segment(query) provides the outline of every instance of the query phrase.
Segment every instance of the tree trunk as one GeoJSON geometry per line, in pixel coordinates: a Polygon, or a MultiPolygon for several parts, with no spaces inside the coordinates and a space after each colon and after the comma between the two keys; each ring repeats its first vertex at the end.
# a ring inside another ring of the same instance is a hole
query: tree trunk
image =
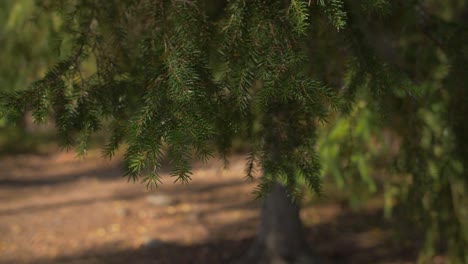
{"type": "Polygon", "coordinates": [[[265,198],[260,217],[256,240],[244,259],[237,263],[262,264],[315,264],[319,263],[308,255],[303,234],[303,227],[299,215],[299,206],[293,204],[288,196],[285,188],[279,184],[275,184],[266,198],[265,198]]]}
{"type": "MultiPolygon", "coordinates": [[[[256,240],[245,257],[238,264],[316,264],[319,263],[307,254],[307,247],[305,242],[303,228],[299,213],[299,205],[293,203],[287,192],[286,188],[279,183],[275,183],[271,188],[264,199],[257,230],[257,235],[256,240]]],[[[292,143],[287,141],[288,136],[284,127],[296,113],[292,111],[290,103],[272,103],[269,109],[263,119],[264,139],[265,141],[263,145],[265,156],[264,161],[267,165],[262,168],[265,175],[276,172],[270,168],[268,164],[281,164],[288,161],[283,159],[287,158],[292,143]]]]}

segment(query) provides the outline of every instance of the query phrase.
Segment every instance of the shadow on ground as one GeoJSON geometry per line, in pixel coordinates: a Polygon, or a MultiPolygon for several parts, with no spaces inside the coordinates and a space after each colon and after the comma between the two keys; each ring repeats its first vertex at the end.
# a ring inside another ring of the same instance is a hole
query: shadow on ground
{"type": "MultiPolygon", "coordinates": [[[[342,214],[329,223],[325,223],[309,227],[305,231],[311,254],[315,255],[325,264],[345,264],[403,263],[414,263],[417,256],[417,251],[421,244],[419,239],[414,240],[410,243],[406,240],[398,240],[394,237],[388,236],[376,238],[368,237],[370,232],[377,229],[383,232],[388,231],[392,224],[384,220],[380,211],[357,213],[350,212],[342,214]]],[[[248,249],[255,238],[251,237],[244,239],[223,239],[197,244],[172,243],[155,240],[149,245],[135,249],[121,248],[118,242],[108,244],[101,247],[88,249],[80,254],[67,256],[62,256],[52,259],[38,259],[31,262],[24,262],[24,264],[72,264],[76,263],[93,264],[151,263],[162,264],[196,264],[203,263],[216,264],[229,263],[240,258],[248,249]]],[[[255,224],[255,219],[249,219],[245,221],[237,222],[223,226],[213,232],[223,234],[234,233],[241,228],[247,228],[252,229],[255,224]]]]}
{"type": "MultiPolygon", "coordinates": [[[[51,187],[57,185],[71,183],[88,177],[91,175],[95,175],[94,178],[101,180],[111,180],[122,177],[121,167],[119,163],[110,167],[98,168],[92,168],[72,173],[67,172],[51,176],[44,176],[39,175],[35,178],[25,178],[0,178],[0,187],[16,188],[39,187],[46,186],[51,187]]],[[[26,164],[22,166],[32,171],[37,171],[37,166],[32,166],[26,164]]],[[[79,167],[80,163],[76,161],[68,162],[70,166],[75,166],[79,167]]],[[[63,167],[67,164],[62,164],[63,167]]]]}
{"type": "MultiPolygon", "coordinates": [[[[140,191],[139,189],[129,189],[113,193],[114,194],[108,196],[96,198],[97,197],[83,197],[79,199],[62,202],[27,206],[11,209],[4,209],[0,208],[0,216],[5,215],[12,215],[26,212],[33,213],[41,211],[54,210],[68,207],[71,208],[101,202],[118,201],[130,201],[140,199],[148,194],[140,191]]],[[[242,186],[246,182],[242,180],[234,180],[226,182],[198,184],[194,183],[188,188],[184,190],[185,194],[194,196],[190,201],[205,203],[222,203],[235,201],[238,197],[238,193],[223,193],[223,196],[197,197],[198,194],[222,190],[224,188],[230,188],[242,186]]],[[[101,173],[97,171],[87,171],[74,175],[68,175],[59,181],[43,179],[39,180],[4,180],[0,179],[0,188],[6,188],[10,189],[13,187],[24,188],[32,186],[36,188],[41,188],[45,187],[49,188],[53,185],[59,183],[68,183],[73,184],[80,180],[87,179],[87,175],[105,175],[94,179],[105,180],[115,179],[118,177],[108,173],[108,169],[101,173]]],[[[224,210],[231,209],[252,207],[256,202],[252,200],[250,201],[237,203],[221,208],[214,208],[202,213],[212,213],[224,210]]],[[[171,193],[177,193],[177,186],[171,186],[164,192],[171,193]]],[[[179,202],[177,198],[174,201],[179,202]]],[[[170,196],[177,196],[172,194],[170,196]]]]}
{"type": "MultiPolygon", "coordinates": [[[[198,178],[188,185],[172,184],[173,178],[165,177],[168,182],[153,192],[148,192],[139,184],[129,184],[120,178],[121,173],[118,162],[103,166],[103,160],[78,161],[66,155],[59,154],[48,157],[24,156],[2,161],[0,175],[0,264],[41,264],[101,264],[142,263],[207,264],[228,263],[239,258],[250,246],[254,238],[259,203],[250,194],[255,184],[242,181],[243,157],[239,157],[233,164],[233,172],[223,172],[218,165],[198,165],[194,167],[198,178]],[[170,201],[157,205],[148,199],[155,195],[162,195],[170,201]],[[114,226],[121,228],[112,234],[114,226]],[[192,241],[184,241],[188,234],[192,241]],[[146,229],[139,233],[138,226],[146,229]],[[48,253],[50,249],[54,249],[54,253],[48,253]]],[[[323,203],[305,207],[302,216],[307,227],[304,232],[312,253],[322,259],[324,264],[330,263],[388,264],[414,263],[421,241],[419,237],[406,233],[400,238],[391,230],[400,223],[385,220],[380,209],[365,209],[356,213],[331,198],[323,203]]]]}

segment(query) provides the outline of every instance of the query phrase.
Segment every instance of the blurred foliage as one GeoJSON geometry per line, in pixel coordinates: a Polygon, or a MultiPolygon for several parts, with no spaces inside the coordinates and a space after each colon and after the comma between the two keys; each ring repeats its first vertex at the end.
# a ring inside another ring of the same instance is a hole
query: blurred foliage
{"type": "MultiPolygon", "coordinates": [[[[63,26],[62,19],[58,13],[51,10],[37,9],[37,1],[29,0],[6,0],[0,2],[0,42],[2,46],[0,50],[0,56],[3,60],[0,64],[0,91],[14,91],[25,90],[36,80],[44,77],[48,69],[68,53],[70,48],[69,38],[63,34],[63,26]]],[[[46,148],[56,149],[53,141],[58,139],[50,124],[46,126],[35,126],[30,112],[24,112],[19,123],[8,123],[4,118],[0,118],[0,154],[37,153],[47,152],[46,148]]],[[[94,64],[87,62],[84,73],[93,71],[94,64]]]]}
{"type": "Polygon", "coordinates": [[[355,95],[355,103],[343,114],[337,115],[328,126],[321,128],[318,146],[324,168],[323,176],[328,176],[347,193],[352,205],[358,205],[373,194],[378,195],[382,192],[386,215],[408,220],[401,223],[411,223],[403,227],[425,231],[425,244],[419,263],[428,263],[433,255],[448,251],[452,257],[451,263],[467,263],[468,215],[468,173],[466,169],[468,162],[468,127],[466,119],[468,97],[466,69],[468,65],[468,27],[463,21],[468,18],[468,4],[464,1],[424,1],[416,6],[417,15],[410,9],[401,9],[404,5],[389,5],[397,12],[385,14],[391,18],[378,23],[363,24],[370,18],[353,16],[353,23],[360,25],[356,32],[360,32],[366,38],[359,40],[370,45],[375,57],[369,60],[374,70],[352,66],[348,76],[362,74],[360,82],[354,83],[345,78],[349,92],[355,95]],[[411,29],[408,22],[415,19],[417,26],[411,29]],[[379,91],[382,79],[385,89],[379,91]]]}
{"type": "Polygon", "coordinates": [[[19,154],[31,153],[40,154],[45,154],[58,149],[56,142],[55,144],[56,138],[55,134],[48,131],[37,131],[33,133],[22,133],[21,129],[17,127],[8,126],[0,128],[0,156],[6,155],[19,154]]]}
{"type": "MultiPolygon", "coordinates": [[[[468,203],[466,162],[465,149],[467,143],[458,137],[466,135],[466,128],[456,123],[457,118],[465,115],[463,102],[455,112],[449,110],[458,99],[456,94],[447,89],[447,80],[463,80],[464,76],[453,77],[447,69],[447,57],[441,56],[440,61],[435,63],[432,78],[412,85],[410,97],[397,88],[389,99],[393,103],[387,105],[386,112],[374,111],[373,105],[366,103],[373,99],[366,94],[359,94],[349,114],[339,114],[328,124],[320,128],[318,147],[324,169],[323,176],[328,177],[344,192],[352,207],[357,208],[371,197],[380,197],[384,205],[384,212],[387,217],[395,217],[404,220],[399,228],[414,230],[425,230],[425,244],[419,260],[420,263],[428,263],[433,255],[448,252],[453,256],[452,263],[465,263],[468,234],[468,203]],[[454,127],[463,131],[458,135],[454,127]]],[[[462,93],[463,99],[467,99],[466,94],[462,93]]]]}
{"type": "Polygon", "coordinates": [[[7,90],[26,89],[30,83],[42,77],[50,66],[57,61],[57,51],[52,48],[57,45],[61,18],[57,14],[51,13],[43,13],[38,10],[34,1],[28,0],[5,0],[0,2],[0,40],[2,44],[0,51],[0,55],[2,62],[0,65],[0,89],[7,90]]]}
{"type": "Polygon", "coordinates": [[[338,188],[345,190],[350,199],[351,206],[356,208],[364,201],[377,191],[377,185],[376,180],[373,174],[375,170],[374,166],[380,159],[384,159],[387,155],[387,151],[388,147],[382,139],[383,135],[381,129],[377,126],[376,115],[371,112],[364,100],[359,100],[350,114],[346,116],[337,116],[336,120],[332,120],[328,126],[323,126],[319,131],[319,140],[317,145],[324,170],[322,175],[331,177],[338,188]]]}
{"type": "MultiPolygon", "coordinates": [[[[43,77],[48,67],[57,61],[58,52],[52,48],[57,45],[61,18],[56,13],[42,12],[38,10],[35,2],[30,0],[6,0],[0,2],[0,56],[1,60],[0,67],[0,91],[4,91],[25,90],[33,81],[43,77]]],[[[32,124],[28,124],[28,119],[23,115],[22,122],[18,125],[7,124],[4,118],[0,118],[0,153],[5,154],[29,152],[35,152],[39,151],[39,147],[44,140],[49,141],[54,138],[53,133],[47,133],[39,131],[33,135],[28,135],[26,132],[32,124]]]]}

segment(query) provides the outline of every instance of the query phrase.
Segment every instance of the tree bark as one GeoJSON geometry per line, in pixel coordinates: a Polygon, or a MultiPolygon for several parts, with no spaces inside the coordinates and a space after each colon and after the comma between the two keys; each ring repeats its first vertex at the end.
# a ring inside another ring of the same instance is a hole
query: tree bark
{"type": "Polygon", "coordinates": [[[236,263],[261,264],[318,264],[319,262],[308,255],[304,238],[303,227],[299,215],[299,206],[292,203],[285,188],[279,184],[275,184],[271,189],[264,201],[260,216],[256,240],[245,257],[236,263]]]}
{"type": "MultiPolygon", "coordinates": [[[[307,248],[304,237],[303,226],[299,214],[300,207],[299,204],[294,204],[288,194],[286,188],[277,182],[270,188],[269,192],[264,199],[257,230],[257,238],[243,260],[237,263],[244,264],[315,264],[319,263],[307,254],[307,248]]],[[[276,173],[271,164],[281,164],[288,161],[286,160],[291,153],[290,149],[293,143],[288,142],[288,138],[298,136],[285,134],[287,130],[284,127],[296,113],[291,110],[291,102],[285,103],[278,102],[270,104],[270,108],[262,120],[264,132],[264,165],[263,169],[264,177],[273,176],[269,174],[276,173]]]]}

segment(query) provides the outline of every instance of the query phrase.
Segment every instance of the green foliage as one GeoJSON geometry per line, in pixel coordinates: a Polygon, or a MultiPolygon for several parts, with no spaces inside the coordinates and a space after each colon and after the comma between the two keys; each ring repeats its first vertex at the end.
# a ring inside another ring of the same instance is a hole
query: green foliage
{"type": "MultiPolygon", "coordinates": [[[[374,16],[365,17],[354,15],[361,7],[354,7],[349,24],[350,28],[346,37],[355,56],[350,60],[345,80],[345,96],[367,101],[370,108],[361,112],[358,104],[347,105],[348,116],[341,117],[330,127],[324,130],[320,148],[326,174],[333,176],[338,185],[351,190],[352,201],[359,200],[376,190],[374,186],[365,175],[370,171],[376,184],[385,192],[386,213],[389,217],[392,207],[397,207],[396,216],[418,226],[426,232],[425,246],[420,258],[420,263],[425,263],[432,255],[445,251],[451,253],[453,263],[463,263],[467,261],[466,249],[468,240],[466,222],[467,199],[466,195],[467,179],[466,170],[462,164],[466,164],[466,128],[461,118],[466,112],[466,104],[462,103],[467,101],[465,74],[461,73],[461,67],[466,67],[467,57],[462,51],[466,48],[466,34],[455,34],[450,32],[466,32],[466,25],[456,23],[458,13],[452,10],[451,22],[440,20],[437,15],[429,15],[427,8],[432,8],[429,2],[427,6],[401,10],[396,4],[390,8],[399,11],[400,20],[391,20],[365,27],[360,25],[374,16]],[[376,141],[378,135],[384,135],[381,130],[397,141],[391,144],[398,146],[396,153],[387,152],[393,147],[381,148],[384,137],[376,141]],[[413,30],[399,33],[398,39],[391,39],[392,32],[404,26],[411,28],[412,20],[414,24],[413,30]],[[368,110],[378,110],[379,115],[369,114],[368,110]],[[364,130],[355,120],[359,120],[366,125],[364,130]],[[381,35],[382,29],[390,35],[381,35]],[[362,161],[367,169],[362,170],[362,161]]],[[[384,15],[392,17],[392,12],[384,15]]]]}
{"type": "Polygon", "coordinates": [[[457,143],[455,132],[450,127],[454,113],[447,113],[448,104],[455,99],[444,91],[441,86],[436,85],[427,89],[424,97],[427,101],[421,102],[418,111],[403,122],[407,125],[417,123],[419,130],[411,135],[407,128],[402,128],[402,132],[412,136],[417,132],[417,139],[403,138],[401,155],[397,160],[397,169],[402,172],[411,174],[408,180],[398,184],[399,193],[395,193],[397,199],[405,205],[405,212],[413,212],[409,215],[416,222],[423,224],[428,233],[425,249],[428,254],[420,259],[424,263],[425,257],[434,251],[434,245],[440,239],[446,240],[448,251],[459,260],[467,259],[466,251],[468,230],[466,223],[467,212],[466,183],[467,175],[463,165],[466,160],[464,156],[456,155],[457,143]]]}
{"type": "Polygon", "coordinates": [[[306,34],[307,32],[306,31],[309,25],[308,24],[309,12],[307,3],[304,1],[300,1],[292,0],[289,9],[289,13],[291,21],[293,21],[293,22],[295,26],[294,28],[297,33],[302,34],[306,34]]]}
{"type": "Polygon", "coordinates": [[[347,16],[347,15],[344,9],[344,5],[345,5],[343,0],[318,0],[317,2],[323,9],[332,25],[338,30],[340,30],[344,28],[346,24],[347,16]]]}
{"type": "Polygon", "coordinates": [[[14,89],[0,94],[0,114],[9,121],[17,121],[29,110],[37,123],[53,116],[62,145],[66,147],[76,146],[79,154],[85,154],[90,136],[102,129],[109,129],[110,136],[103,148],[103,155],[112,157],[120,146],[125,146],[125,171],[130,180],[139,180],[151,187],[159,184],[159,171],[162,163],[168,161],[175,181],[186,183],[192,178],[190,163],[194,157],[204,161],[215,155],[228,156],[234,139],[241,138],[250,149],[246,172],[247,177],[254,178],[256,168],[261,168],[264,174],[256,191],[257,196],[264,195],[274,182],[286,185],[293,199],[300,198],[299,182],[305,182],[310,190],[320,194],[321,163],[325,173],[332,175],[337,183],[355,194],[355,205],[381,188],[387,190],[385,197],[389,207],[399,203],[409,207],[407,215],[417,220],[427,233],[427,249],[438,238],[446,240],[454,262],[466,262],[468,257],[463,250],[468,240],[466,222],[466,196],[468,153],[468,128],[463,115],[468,112],[467,74],[468,41],[466,21],[468,4],[462,0],[443,3],[436,1],[386,1],[382,0],[348,1],[341,0],[319,1],[294,0],[290,1],[238,0],[216,2],[151,0],[123,1],[66,0],[62,1],[40,1],[36,11],[52,14],[51,32],[59,32],[56,63],[26,89],[14,89]],[[386,143],[383,131],[402,142],[395,151],[386,143]],[[330,120],[334,121],[322,131],[318,139],[316,128],[330,120]]]}
{"type": "Polygon", "coordinates": [[[329,175],[339,188],[346,190],[348,195],[350,196],[351,206],[355,208],[365,201],[373,194],[377,192],[377,183],[372,171],[374,165],[380,160],[389,155],[387,152],[388,147],[382,137],[381,130],[376,124],[377,116],[371,112],[363,99],[356,103],[352,112],[348,115],[340,117],[331,125],[325,126],[320,129],[320,135],[318,145],[321,160],[324,168],[323,175],[329,175]]]}
{"type": "Polygon", "coordinates": [[[2,47],[0,50],[0,56],[2,59],[0,66],[0,90],[14,90],[26,88],[29,83],[41,77],[46,70],[48,66],[56,60],[54,52],[48,48],[53,45],[57,38],[60,25],[60,18],[58,14],[54,13],[43,15],[37,11],[34,1],[28,0],[5,0],[0,3],[0,36],[2,47]]]}

